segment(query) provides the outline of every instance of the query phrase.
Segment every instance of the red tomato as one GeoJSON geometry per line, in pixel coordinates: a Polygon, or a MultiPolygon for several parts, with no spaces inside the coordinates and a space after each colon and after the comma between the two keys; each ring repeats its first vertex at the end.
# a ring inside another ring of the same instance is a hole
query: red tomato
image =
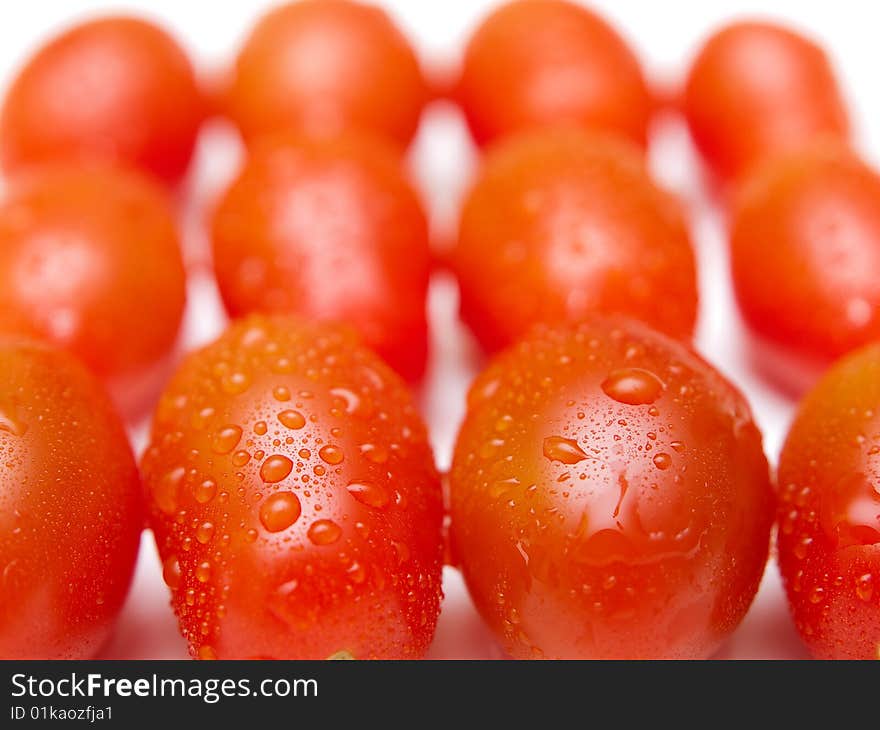
{"type": "Polygon", "coordinates": [[[469,590],[481,614],[514,658],[688,658],[709,656],[742,619],[756,591],[765,566],[774,507],[761,436],[740,393],[684,345],[627,320],[593,320],[571,329],[535,328],[531,335],[493,360],[472,386],[450,473],[452,538],[469,590]]]}
{"type": "Polygon", "coordinates": [[[139,174],[110,168],[59,166],[44,169],[16,180],[0,204],[0,331],[37,335],[70,349],[117,392],[118,398],[128,409],[137,407],[149,388],[150,378],[174,345],[185,302],[185,278],[173,215],[165,190],[139,174]]]}
{"type": "Polygon", "coordinates": [[[695,142],[710,167],[722,180],[735,178],[756,162],[766,157],[803,146],[818,137],[829,136],[847,139],[849,127],[847,112],[832,68],[823,50],[808,39],[782,27],[759,22],[739,22],[724,27],[707,41],[693,62],[684,88],[683,108],[695,142]]]}
{"type": "Polygon", "coordinates": [[[637,58],[621,37],[600,17],[584,7],[560,0],[519,0],[502,5],[483,21],[467,44],[456,93],[476,141],[480,144],[514,131],[561,122],[569,122],[620,133],[644,147],[652,108],[652,99],[637,58]]]}
{"type": "Polygon", "coordinates": [[[0,114],[0,158],[6,170],[17,170],[28,165],[60,160],[106,160],[140,167],[171,183],[179,179],[188,166],[203,113],[203,104],[192,66],[181,48],[164,30],[140,19],[124,17],[110,17],[83,23],[68,30],[39,50],[19,72],[8,92],[0,114]]]}
{"type": "Polygon", "coordinates": [[[213,219],[214,265],[223,299],[232,317],[255,311],[294,313],[309,318],[346,321],[362,333],[363,339],[404,376],[415,381],[424,371],[427,349],[427,328],[425,308],[430,262],[427,222],[417,195],[404,176],[399,160],[392,150],[373,140],[349,137],[329,141],[290,138],[257,145],[239,175],[221,201],[213,219]]]}
{"type": "Polygon", "coordinates": [[[235,324],[213,344],[186,359],[160,401],[141,471],[151,496],[151,522],[182,631],[194,655],[203,658],[326,658],[342,653],[358,658],[416,658],[425,652],[433,635],[440,604],[442,498],[425,429],[402,381],[348,332],[331,326],[254,316],[235,324]]]}
{"type": "Polygon", "coordinates": [[[511,342],[537,321],[577,320],[594,311],[620,313],[639,318],[676,337],[689,338],[693,330],[697,305],[695,264],[686,224],[679,203],[653,183],[637,150],[615,139],[572,129],[554,129],[514,136],[490,150],[461,213],[458,241],[450,257],[460,282],[462,315],[485,347],[492,351],[511,342]]]}
{"type": "Polygon", "coordinates": [[[259,135],[296,130],[315,135],[333,136],[352,129],[379,133],[405,146],[414,135],[428,92],[416,55],[407,40],[382,9],[350,0],[301,0],[278,7],[263,17],[252,31],[236,59],[226,96],[227,111],[247,141],[259,135]]]}
{"type": "Polygon", "coordinates": [[[834,366],[802,402],[781,453],[778,474],[780,490],[778,545],[779,562],[795,623],[804,641],[816,657],[830,659],[880,659],[880,470],[880,345],[874,344],[852,354],[834,366]]]}
{"type": "Polygon", "coordinates": [[[96,380],[69,355],[34,342],[0,338],[0,451],[5,466],[0,473],[0,659],[81,659],[91,657],[108,638],[127,593],[134,566],[143,522],[143,509],[137,469],[122,424],[96,380]]]}
{"type": "Polygon", "coordinates": [[[880,338],[880,281],[875,273],[880,269],[880,177],[842,146],[819,145],[766,162],[744,184],[733,214],[731,233],[732,273],[738,300],[745,319],[757,335],[800,361],[825,363],[862,344],[880,338]]]}

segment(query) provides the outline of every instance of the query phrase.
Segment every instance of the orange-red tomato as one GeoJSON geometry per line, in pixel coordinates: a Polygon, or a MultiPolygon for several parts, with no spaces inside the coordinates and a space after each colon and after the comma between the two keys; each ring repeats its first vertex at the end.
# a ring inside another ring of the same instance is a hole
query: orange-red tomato
{"type": "Polygon", "coordinates": [[[122,425],[106,395],[91,375],[70,355],[36,342],[5,338],[0,340],[0,454],[5,467],[0,472],[0,659],[81,659],[90,657],[106,642],[126,595],[134,567],[143,521],[142,496],[136,466],[122,425]]]}
{"type": "Polygon", "coordinates": [[[479,26],[467,45],[455,94],[466,116],[475,140],[480,144],[514,131],[562,122],[575,123],[624,135],[644,146],[653,103],[638,60],[622,38],[600,17],[584,7],[562,0],[517,0],[500,6],[479,26]]]}
{"type": "Polygon", "coordinates": [[[632,321],[594,320],[570,329],[536,328],[531,335],[497,357],[472,385],[450,472],[452,539],[469,589],[479,611],[513,657],[582,658],[705,658],[739,624],[756,592],[766,562],[774,502],[760,434],[740,393],[687,347],[632,321]]]}
{"type": "Polygon", "coordinates": [[[148,22],[130,17],[110,17],[79,24],[52,40],[30,59],[13,81],[0,111],[0,159],[7,170],[14,171],[33,164],[64,160],[105,160],[139,167],[169,182],[176,182],[188,167],[204,108],[192,65],[178,44],[164,30],[148,22]]]}
{"type": "Polygon", "coordinates": [[[347,331],[323,324],[300,324],[285,318],[252,316],[233,325],[218,341],[188,357],[169,385],[158,406],[142,470],[151,501],[150,518],[181,628],[195,656],[203,658],[325,658],[341,653],[358,658],[417,658],[426,651],[434,632],[440,602],[442,498],[427,435],[403,381],[347,331]]]}
{"type": "Polygon", "coordinates": [[[692,334],[697,306],[695,264],[687,227],[677,200],[653,184],[638,150],[616,139],[573,129],[547,129],[512,137],[491,148],[461,213],[458,241],[450,257],[460,283],[462,316],[490,351],[510,343],[537,321],[578,320],[595,311],[619,313],[638,318],[676,337],[687,338],[692,334]]]}
{"type": "Polygon", "coordinates": [[[174,345],[185,304],[185,277],[174,219],[166,191],[144,176],[118,168],[66,166],[47,167],[16,179],[0,203],[0,331],[22,333],[47,339],[74,352],[116,392],[117,400],[127,408],[138,408],[150,387],[151,376],[174,345]]]}
{"type": "Polygon", "coordinates": [[[355,326],[366,342],[408,379],[415,380],[424,372],[427,349],[427,328],[425,308],[430,262],[427,221],[417,195],[405,177],[396,153],[375,140],[350,136],[330,140],[286,138],[256,145],[239,175],[221,201],[213,217],[212,234],[215,271],[226,308],[233,317],[256,311],[293,313],[308,318],[345,321],[355,326]]]}
{"type": "Polygon", "coordinates": [[[880,659],[880,469],[880,346],[874,343],[836,363],[801,404],[782,451],[778,473],[780,491],[778,545],[779,564],[798,631],[816,657],[830,659],[880,659]]]}
{"type": "Polygon", "coordinates": [[[827,364],[830,360],[862,344],[880,338],[880,281],[875,273],[880,269],[880,176],[840,145],[816,145],[807,150],[786,155],[759,166],[743,185],[732,216],[731,241],[732,272],[738,301],[746,321],[758,336],[797,362],[827,364]]]}
{"type": "Polygon", "coordinates": [[[429,94],[416,55],[404,36],[381,8],[348,0],[300,0],[276,8],[262,18],[250,34],[236,60],[226,94],[226,110],[247,141],[259,135],[295,130],[314,135],[333,136],[352,129],[377,133],[406,146],[414,134],[429,94]]]}
{"type": "Polygon", "coordinates": [[[736,178],[755,163],[769,156],[801,147],[819,137],[847,138],[849,128],[847,111],[831,66],[823,50],[810,40],[782,27],[760,22],[739,22],[728,25],[713,35],[704,45],[693,62],[684,88],[682,104],[694,141],[711,169],[722,181],[736,178]]]}

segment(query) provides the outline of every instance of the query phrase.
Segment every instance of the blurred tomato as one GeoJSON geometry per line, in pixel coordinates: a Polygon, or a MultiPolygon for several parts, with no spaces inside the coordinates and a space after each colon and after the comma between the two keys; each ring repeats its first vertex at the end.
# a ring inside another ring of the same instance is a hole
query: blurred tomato
{"type": "Polygon", "coordinates": [[[709,656],[744,616],[757,589],[765,566],[775,507],[760,436],[743,397],[692,350],[635,322],[595,319],[571,329],[541,327],[496,358],[470,388],[467,413],[456,444],[450,476],[452,540],[475,605],[514,658],[691,658],[709,656]]]}
{"type": "Polygon", "coordinates": [[[382,9],[348,0],[302,0],[277,7],[261,19],[250,34],[236,59],[226,96],[227,111],[247,141],[264,134],[298,130],[314,135],[333,136],[351,129],[375,132],[406,146],[414,134],[428,93],[414,50],[382,9]]]}
{"type": "Polygon", "coordinates": [[[141,407],[154,370],[169,353],[175,342],[185,303],[185,276],[173,214],[165,190],[138,173],[105,167],[61,166],[46,167],[15,180],[0,203],[0,331],[24,333],[47,339],[74,352],[115,391],[125,409],[141,407]]]}
{"type": "Polygon", "coordinates": [[[462,315],[486,349],[495,350],[513,341],[534,323],[577,320],[594,311],[620,313],[640,319],[674,336],[689,339],[694,326],[697,304],[695,264],[687,228],[679,202],[654,184],[637,149],[617,138],[595,135],[580,130],[556,128],[513,136],[490,149],[461,213],[458,241],[450,257],[460,282],[462,315]]]}
{"type": "Polygon", "coordinates": [[[137,469],[122,425],[99,384],[70,355],[33,342],[0,338],[0,451],[5,468],[0,471],[0,659],[82,659],[91,657],[107,639],[126,596],[134,566],[144,519],[137,469]]]}
{"type": "Polygon", "coordinates": [[[425,304],[430,263],[427,222],[416,193],[406,179],[398,156],[378,140],[349,136],[331,140],[312,140],[302,137],[287,137],[256,145],[236,180],[221,200],[212,220],[212,233],[215,269],[226,308],[233,317],[255,311],[292,313],[321,320],[340,320],[352,324],[369,344],[406,378],[417,379],[424,371],[427,347],[425,304]]]}
{"type": "Polygon", "coordinates": [[[851,349],[880,337],[880,279],[875,275],[880,268],[880,177],[844,147],[836,145],[815,145],[808,149],[779,157],[757,167],[744,184],[733,210],[731,229],[732,273],[739,305],[748,324],[758,336],[805,363],[826,363],[851,349]]]}
{"type": "Polygon", "coordinates": [[[150,442],[142,463],[144,482],[151,496],[151,521],[180,626],[195,656],[203,658],[288,658],[321,659],[340,654],[355,658],[416,658],[424,654],[433,636],[441,594],[441,491],[427,436],[403,381],[349,333],[334,326],[255,316],[234,324],[218,341],[189,356],[171,381],[157,409],[150,442]]]}
{"type": "Polygon", "coordinates": [[[104,160],[136,166],[172,183],[180,178],[186,170],[192,154],[204,107],[192,66],[179,45],[163,29],[143,20],[125,17],[109,17],[79,24],[49,42],[32,56],[13,81],[0,111],[0,157],[5,168],[12,171],[37,163],[64,160],[104,160]]]}
{"type": "Polygon", "coordinates": [[[846,139],[848,135],[847,111],[831,66],[823,50],[810,40],[782,27],[766,23],[741,22],[727,25],[708,39],[693,62],[684,88],[683,107],[694,141],[710,167],[723,180],[735,179],[757,161],[772,155],[801,147],[819,137],[827,136],[846,139]]]}
{"type": "Polygon", "coordinates": [[[577,123],[598,129],[619,132],[644,147],[652,108],[652,100],[637,59],[625,42],[602,18],[585,8],[562,0],[518,0],[501,5],[479,26],[466,47],[456,93],[477,143],[483,144],[501,135],[527,128],[563,122],[577,123]]]}
{"type": "Polygon", "coordinates": [[[780,567],[797,629],[815,657],[829,659],[880,659],[880,469],[880,346],[873,344],[837,363],[803,401],[781,452],[779,467],[780,492],[778,550],[780,567]]]}

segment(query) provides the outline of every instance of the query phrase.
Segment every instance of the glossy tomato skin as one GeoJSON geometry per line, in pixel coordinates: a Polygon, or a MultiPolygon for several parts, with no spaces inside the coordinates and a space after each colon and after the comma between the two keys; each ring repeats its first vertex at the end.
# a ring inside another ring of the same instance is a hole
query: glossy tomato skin
{"type": "Polygon", "coordinates": [[[405,147],[416,132],[423,106],[428,99],[428,89],[417,58],[409,42],[381,8],[349,0],[300,0],[278,6],[263,17],[251,31],[234,64],[225,97],[226,111],[247,141],[260,136],[295,131],[332,137],[349,130],[367,131],[383,136],[405,147]]]}
{"type": "Polygon", "coordinates": [[[14,79],[0,111],[0,159],[7,172],[46,162],[100,160],[139,167],[170,183],[178,181],[187,169],[204,112],[204,104],[191,63],[175,40],[159,27],[133,17],[106,17],[82,23],[62,33],[36,52],[14,79]]]}
{"type": "Polygon", "coordinates": [[[127,593],[134,567],[144,516],[139,477],[123,426],[98,382],[70,355],[41,343],[0,337],[0,449],[5,467],[0,473],[0,617],[0,659],[83,659],[91,657],[108,638],[127,593]]]}
{"type": "Polygon", "coordinates": [[[233,324],[219,340],[188,357],[171,381],[158,407],[141,472],[150,495],[150,518],[180,625],[194,655],[203,658],[327,658],[342,652],[357,658],[417,658],[426,651],[436,625],[440,596],[442,498],[426,433],[403,382],[348,331],[327,325],[298,323],[287,318],[253,316],[233,324]]]}
{"type": "Polygon", "coordinates": [[[517,0],[502,5],[483,21],[467,44],[455,93],[477,143],[482,145],[503,135],[526,129],[562,123],[574,123],[623,135],[641,146],[645,146],[653,102],[638,59],[617,32],[600,17],[582,6],[563,0],[517,0]]]}
{"type": "Polygon", "coordinates": [[[810,40],[780,26],[758,22],[739,22],[725,26],[708,39],[693,61],[683,92],[682,104],[694,141],[712,171],[723,181],[736,179],[762,159],[805,146],[817,138],[829,137],[846,140],[849,134],[848,113],[829,60],[822,49],[810,40]]]}
{"type": "Polygon", "coordinates": [[[880,345],[871,344],[846,357],[834,366],[802,401],[781,453],[778,472],[780,490],[778,544],[779,563],[795,624],[807,646],[818,659],[880,659],[880,487],[880,353],[880,345]]]}
{"type": "Polygon", "coordinates": [[[653,183],[637,150],[619,140],[570,128],[556,128],[514,136],[491,148],[461,211],[458,239],[450,257],[461,288],[461,314],[485,348],[492,352],[514,341],[536,322],[576,321],[593,312],[625,314],[640,319],[676,337],[690,338],[698,310],[695,265],[687,226],[678,201],[653,183]]]}
{"type": "Polygon", "coordinates": [[[430,265],[428,223],[416,192],[405,177],[399,158],[389,146],[372,138],[349,135],[329,141],[287,135],[256,145],[238,176],[217,206],[212,223],[213,259],[220,290],[228,312],[234,317],[257,311],[289,313],[308,318],[345,321],[355,327],[369,344],[408,380],[418,380],[425,368],[428,338],[425,308],[430,265]]]}
{"type": "Polygon", "coordinates": [[[757,589],[766,562],[774,502],[760,436],[742,395],[687,347],[632,321],[595,319],[572,328],[536,327],[528,337],[495,358],[470,388],[466,417],[456,443],[450,477],[453,545],[477,608],[512,656],[522,658],[692,658],[709,656],[742,619],[757,589]]]}
{"type": "Polygon", "coordinates": [[[828,362],[852,349],[880,337],[880,283],[874,274],[880,266],[880,176],[841,145],[820,144],[769,161],[757,168],[743,184],[732,214],[730,239],[732,271],[736,294],[743,316],[756,335],[805,362],[828,362]]]}
{"type": "Polygon", "coordinates": [[[19,333],[46,339],[75,353],[117,394],[117,400],[127,408],[136,406],[142,386],[175,344],[185,302],[185,276],[173,212],[166,191],[139,173],[101,166],[58,165],[44,168],[14,180],[0,204],[0,332],[19,333]]]}

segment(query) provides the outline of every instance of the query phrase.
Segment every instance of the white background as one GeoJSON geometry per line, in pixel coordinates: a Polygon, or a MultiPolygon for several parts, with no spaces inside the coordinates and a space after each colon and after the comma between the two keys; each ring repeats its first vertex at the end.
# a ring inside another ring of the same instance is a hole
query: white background
{"type": "MultiPolygon", "coordinates": [[[[864,2],[714,0],[710,3],[693,0],[596,0],[590,4],[614,22],[641,55],[651,79],[669,87],[676,85],[700,41],[722,22],[744,15],[781,19],[820,40],[831,54],[851,107],[861,151],[870,159],[880,147],[880,89],[877,84],[877,44],[872,4],[864,2]]],[[[701,307],[696,346],[746,393],[764,432],[768,456],[774,463],[792,413],[793,400],[754,373],[730,292],[722,224],[701,191],[699,169],[680,121],[670,120],[657,127],[651,156],[656,175],[688,201],[700,269],[701,307]]],[[[98,0],[32,0],[28,2],[4,2],[0,14],[0,86],[6,86],[16,67],[37,44],[75,19],[108,11],[131,10],[161,21],[181,39],[206,77],[221,73],[253,21],[270,3],[239,0],[216,2],[149,0],[109,3],[98,0]]],[[[218,334],[224,319],[205,262],[201,223],[206,209],[235,167],[239,149],[227,129],[210,129],[200,142],[190,198],[183,212],[187,254],[192,272],[190,303],[182,335],[188,348],[218,334]]],[[[430,307],[434,329],[434,355],[421,400],[433,436],[439,467],[447,467],[467,385],[477,364],[476,347],[456,322],[454,285],[440,279],[432,285],[430,307]]],[[[412,151],[413,169],[431,209],[438,232],[452,223],[458,200],[472,170],[474,155],[458,114],[446,106],[429,111],[412,151]]],[[[151,537],[146,534],[135,582],[116,634],[101,656],[109,658],[176,658],[186,656],[159,572],[151,537]]],[[[428,67],[453,65],[468,32],[493,3],[480,0],[408,1],[381,1],[408,34],[428,67]]],[[[805,656],[789,619],[773,562],[750,614],[717,656],[739,658],[795,658],[805,656]]],[[[481,658],[502,656],[471,607],[457,572],[447,568],[444,583],[446,595],[431,658],[481,658]]],[[[136,447],[143,444],[145,425],[133,429],[136,447]]]]}

